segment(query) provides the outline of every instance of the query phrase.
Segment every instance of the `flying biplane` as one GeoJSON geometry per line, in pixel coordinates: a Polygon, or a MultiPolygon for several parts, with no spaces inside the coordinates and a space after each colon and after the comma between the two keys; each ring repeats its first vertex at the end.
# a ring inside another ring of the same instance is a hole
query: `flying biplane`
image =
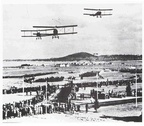
{"type": "Polygon", "coordinates": [[[84,8],[84,10],[86,10],[97,11],[97,12],[92,14],[88,13],[84,13],[84,15],[95,16],[98,18],[98,15],[101,19],[102,16],[108,16],[113,14],[107,13],[106,15],[105,11],[112,11],[114,9],[94,9],[84,8]]]}
{"type": "Polygon", "coordinates": [[[65,26],[33,26],[33,28],[37,28],[37,30],[33,29],[35,30],[22,30],[20,31],[24,33],[25,34],[21,37],[36,37],[36,39],[41,39],[42,37],[51,36],[52,36],[52,40],[54,38],[58,38],[59,40],[59,35],[75,34],[76,34],[78,33],[74,31],[74,27],[77,27],[77,25],[67,25],[65,26]],[[72,28],[71,30],[69,29],[72,28]],[[58,30],[59,29],[61,30],[58,30]],[[49,32],[50,31],[52,32],[49,32]]]}

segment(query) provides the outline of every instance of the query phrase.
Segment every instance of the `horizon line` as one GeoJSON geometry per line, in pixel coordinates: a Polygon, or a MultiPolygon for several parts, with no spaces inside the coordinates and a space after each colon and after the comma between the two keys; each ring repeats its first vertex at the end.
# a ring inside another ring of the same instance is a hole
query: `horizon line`
{"type": "MultiPolygon", "coordinates": [[[[46,58],[19,58],[7,59],[3,59],[3,61],[8,60],[36,60],[40,59],[38,60],[48,59],[52,59],[65,57],[70,55],[77,54],[75,53],[71,54],[69,54],[65,56],[56,57],[46,58]]],[[[135,56],[133,55],[141,56],[143,54],[101,54],[103,55],[99,55],[97,56],[101,56],[108,55],[106,56],[119,55],[131,55],[135,56]]],[[[89,54],[93,55],[94,53],[93,54],[89,53],[89,54]]],[[[83,52],[79,52],[77,53],[81,53],[83,52]]],[[[86,51],[85,53],[87,53],[86,51]]]]}

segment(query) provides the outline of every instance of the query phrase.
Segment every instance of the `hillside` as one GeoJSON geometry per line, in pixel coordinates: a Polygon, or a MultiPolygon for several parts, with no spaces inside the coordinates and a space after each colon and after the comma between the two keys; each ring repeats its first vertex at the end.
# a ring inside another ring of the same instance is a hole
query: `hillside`
{"type": "Polygon", "coordinates": [[[104,61],[119,60],[142,60],[142,55],[105,55],[95,56],[89,53],[83,52],[79,52],[81,53],[77,53],[69,55],[64,57],[56,58],[52,58],[49,60],[54,61],[72,61],[77,60],[77,61],[81,60],[85,60],[96,61],[94,60],[100,61],[104,61]]]}
{"type": "Polygon", "coordinates": [[[95,56],[89,53],[83,52],[78,52],[80,53],[76,53],[62,57],[57,58],[43,59],[22,59],[6,60],[3,61],[78,61],[82,60],[97,61],[107,61],[122,60],[142,60],[142,55],[121,55],[123,54],[119,55],[105,55],[95,56]]]}
{"type": "Polygon", "coordinates": [[[142,60],[142,55],[102,55],[98,57],[98,60],[101,61],[114,60],[142,60]]]}
{"type": "Polygon", "coordinates": [[[56,61],[70,61],[77,60],[75,61],[84,60],[97,60],[98,58],[98,57],[93,55],[89,53],[83,52],[79,52],[81,53],[77,53],[69,55],[64,57],[56,58],[52,58],[49,60],[56,61]]]}

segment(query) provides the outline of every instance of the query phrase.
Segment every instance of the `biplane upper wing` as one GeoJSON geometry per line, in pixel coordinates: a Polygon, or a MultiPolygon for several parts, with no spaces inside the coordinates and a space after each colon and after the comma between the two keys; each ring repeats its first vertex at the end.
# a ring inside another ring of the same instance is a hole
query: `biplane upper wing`
{"type": "Polygon", "coordinates": [[[88,10],[97,11],[110,11],[114,9],[96,9],[84,8],[84,10],[88,10]]]}
{"type": "Polygon", "coordinates": [[[97,11],[110,11],[114,9],[96,9],[84,8],[84,10],[88,10],[97,11]]]}
{"type": "Polygon", "coordinates": [[[33,28],[55,28],[55,26],[33,26],[33,28]]]}
{"type": "Polygon", "coordinates": [[[67,25],[65,26],[56,26],[56,28],[62,28],[73,27],[77,27],[77,25],[67,25]]]}
{"type": "Polygon", "coordinates": [[[77,25],[66,25],[64,26],[33,26],[33,28],[60,28],[73,27],[77,27],[77,25]]]}

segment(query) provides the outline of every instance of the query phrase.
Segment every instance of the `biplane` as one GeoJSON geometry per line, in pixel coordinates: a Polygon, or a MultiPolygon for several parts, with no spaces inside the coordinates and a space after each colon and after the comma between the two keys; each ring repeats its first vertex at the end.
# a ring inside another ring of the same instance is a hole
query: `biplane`
{"type": "Polygon", "coordinates": [[[64,26],[33,26],[33,28],[38,28],[35,30],[36,29],[32,30],[22,30],[20,31],[24,33],[25,34],[21,37],[36,37],[36,39],[42,39],[42,37],[52,36],[52,40],[54,38],[58,38],[59,40],[59,35],[65,35],[72,34],[76,34],[78,33],[74,31],[74,28],[78,26],[76,25],[68,25],[64,26]]]}
{"type": "Polygon", "coordinates": [[[114,9],[94,9],[84,8],[84,10],[86,10],[97,11],[97,12],[92,14],[88,13],[84,13],[84,15],[95,16],[98,18],[99,16],[101,18],[103,16],[108,16],[113,14],[109,13],[105,13],[105,11],[112,11],[114,9]]]}

